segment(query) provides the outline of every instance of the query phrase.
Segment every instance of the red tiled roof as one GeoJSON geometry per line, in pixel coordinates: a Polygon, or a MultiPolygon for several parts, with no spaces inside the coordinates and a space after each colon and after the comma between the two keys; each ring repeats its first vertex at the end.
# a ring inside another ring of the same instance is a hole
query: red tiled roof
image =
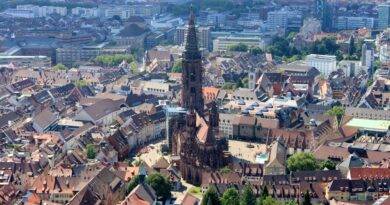
{"type": "Polygon", "coordinates": [[[188,193],[187,193],[183,199],[182,203],[180,204],[183,205],[198,205],[200,202],[200,200],[194,196],[188,193]]]}
{"type": "Polygon", "coordinates": [[[351,168],[350,171],[350,178],[353,179],[383,179],[390,178],[390,168],[351,168]]]}

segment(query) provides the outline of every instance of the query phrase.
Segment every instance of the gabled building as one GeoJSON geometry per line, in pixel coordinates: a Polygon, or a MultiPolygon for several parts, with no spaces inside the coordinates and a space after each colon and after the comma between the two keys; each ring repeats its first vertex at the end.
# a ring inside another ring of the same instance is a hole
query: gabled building
{"type": "Polygon", "coordinates": [[[152,187],[145,183],[141,183],[134,188],[120,204],[121,205],[155,205],[162,204],[157,201],[157,196],[155,191],[152,187]]]}
{"type": "Polygon", "coordinates": [[[109,99],[102,99],[91,105],[84,108],[75,116],[75,120],[86,122],[90,122],[96,125],[110,125],[114,120],[121,110],[121,106],[125,103],[121,100],[116,101],[109,99]]]}
{"type": "Polygon", "coordinates": [[[36,115],[34,116],[33,121],[33,127],[37,132],[41,133],[49,130],[54,127],[56,122],[59,120],[59,114],[53,111],[49,108],[47,108],[36,115]]]}
{"type": "Polygon", "coordinates": [[[282,175],[286,174],[286,165],[287,153],[287,149],[284,144],[282,144],[279,140],[275,140],[271,146],[270,153],[270,157],[268,163],[265,165],[264,170],[264,175],[282,175]]]}
{"type": "Polygon", "coordinates": [[[111,171],[107,168],[104,168],[98,172],[98,174],[88,181],[84,187],[82,187],[80,191],[75,194],[73,198],[70,199],[68,203],[69,205],[90,204],[99,204],[104,205],[117,204],[125,198],[125,194],[127,187],[123,181],[111,171]]]}
{"type": "Polygon", "coordinates": [[[166,71],[170,71],[174,63],[174,59],[172,54],[168,51],[158,50],[151,50],[145,52],[144,60],[143,65],[144,63],[144,70],[149,72],[166,71]]]}
{"type": "Polygon", "coordinates": [[[326,198],[329,200],[334,199],[337,201],[359,201],[367,203],[371,203],[375,200],[379,199],[382,195],[388,195],[389,191],[389,185],[390,181],[389,179],[371,180],[365,180],[359,179],[355,180],[343,179],[338,179],[330,182],[326,190],[326,198]]]}

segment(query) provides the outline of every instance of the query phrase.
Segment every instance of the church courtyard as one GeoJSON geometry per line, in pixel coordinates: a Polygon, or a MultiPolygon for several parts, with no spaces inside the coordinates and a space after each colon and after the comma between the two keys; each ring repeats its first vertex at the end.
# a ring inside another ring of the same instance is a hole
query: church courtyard
{"type": "Polygon", "coordinates": [[[233,160],[240,161],[248,161],[252,163],[258,163],[256,159],[259,154],[266,153],[266,146],[265,144],[255,143],[246,142],[233,140],[229,140],[229,151],[232,155],[233,156],[233,160]]]}

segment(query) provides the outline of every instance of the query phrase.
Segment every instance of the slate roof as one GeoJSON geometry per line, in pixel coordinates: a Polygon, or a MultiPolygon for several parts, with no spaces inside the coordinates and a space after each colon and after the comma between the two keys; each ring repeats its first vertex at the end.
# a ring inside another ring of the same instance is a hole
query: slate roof
{"type": "Polygon", "coordinates": [[[136,113],[134,110],[130,109],[131,110],[127,110],[118,114],[119,118],[121,118],[123,122],[126,122],[129,118],[130,120],[131,116],[135,115],[136,113]]]}
{"type": "Polygon", "coordinates": [[[32,95],[32,97],[36,102],[41,104],[47,101],[52,99],[50,94],[49,91],[45,90],[42,91],[36,94],[32,95]]]}
{"type": "Polygon", "coordinates": [[[22,80],[17,82],[10,85],[12,89],[16,91],[20,91],[24,89],[32,86],[35,85],[35,81],[33,79],[27,78],[29,79],[22,80]]]}
{"type": "Polygon", "coordinates": [[[94,104],[85,108],[84,109],[87,114],[95,121],[99,120],[105,116],[114,112],[120,110],[120,106],[122,103],[122,101],[114,101],[110,99],[104,99],[98,101],[94,104]]]}
{"type": "Polygon", "coordinates": [[[363,167],[365,164],[364,160],[363,160],[354,153],[352,154],[348,157],[348,158],[338,165],[339,168],[343,167],[348,169],[354,167],[363,167]]]}
{"type": "Polygon", "coordinates": [[[165,120],[165,116],[166,116],[164,111],[159,111],[155,113],[150,115],[149,117],[152,122],[155,122],[165,120]]]}
{"type": "Polygon", "coordinates": [[[55,88],[51,89],[50,92],[52,95],[52,96],[56,98],[65,96],[70,94],[71,92],[75,87],[76,86],[72,83],[71,83],[55,88]]]}
{"type": "Polygon", "coordinates": [[[45,129],[52,124],[57,120],[58,120],[58,115],[50,110],[51,109],[45,109],[36,115],[33,119],[33,123],[39,126],[40,128],[45,129]]]}
{"type": "Polygon", "coordinates": [[[22,117],[19,113],[15,112],[11,112],[4,114],[0,116],[0,129],[4,128],[8,126],[8,122],[12,122],[16,121],[22,117]]]}

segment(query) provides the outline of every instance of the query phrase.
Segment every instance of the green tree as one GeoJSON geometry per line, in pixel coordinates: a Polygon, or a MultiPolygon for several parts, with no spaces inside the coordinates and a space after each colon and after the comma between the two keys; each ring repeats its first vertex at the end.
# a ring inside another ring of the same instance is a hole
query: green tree
{"type": "Polygon", "coordinates": [[[116,20],[120,22],[122,21],[121,17],[119,15],[115,15],[111,18],[114,20],[116,20]]]}
{"type": "Polygon", "coordinates": [[[168,179],[159,173],[156,172],[151,174],[146,178],[146,182],[156,191],[156,195],[164,200],[169,199],[167,198],[171,197],[171,190],[172,188],[170,183],[168,179]]]}
{"type": "Polygon", "coordinates": [[[355,54],[356,49],[355,44],[355,40],[353,36],[351,36],[349,42],[348,55],[351,56],[355,54]]]}
{"type": "Polygon", "coordinates": [[[307,171],[316,170],[318,166],[317,162],[313,154],[311,153],[306,153],[302,152],[300,153],[296,153],[289,157],[287,161],[287,166],[290,171],[307,171]]]}
{"type": "Polygon", "coordinates": [[[264,187],[261,193],[261,198],[265,198],[269,196],[269,192],[268,191],[267,186],[264,186],[264,187]]]}
{"type": "Polygon", "coordinates": [[[373,70],[372,68],[373,72],[374,72],[379,69],[381,68],[382,64],[379,60],[375,60],[373,64],[373,70]]]}
{"type": "Polygon", "coordinates": [[[373,84],[373,80],[371,79],[367,81],[367,87],[369,87],[373,84]]]}
{"type": "Polygon", "coordinates": [[[295,32],[290,32],[287,36],[286,40],[290,42],[293,42],[295,37],[296,37],[297,33],[295,32]]]}
{"type": "Polygon", "coordinates": [[[227,166],[226,166],[220,169],[220,171],[221,173],[226,174],[232,172],[232,170],[227,166]]]}
{"type": "Polygon", "coordinates": [[[96,153],[95,148],[93,144],[89,144],[86,146],[87,152],[87,158],[90,159],[95,159],[96,155],[96,153]]]}
{"type": "Polygon", "coordinates": [[[250,185],[246,185],[243,190],[240,201],[240,205],[256,205],[256,199],[254,195],[253,191],[250,185]]]}
{"type": "Polygon", "coordinates": [[[209,186],[208,190],[205,193],[202,199],[201,204],[202,205],[220,205],[220,203],[218,195],[216,190],[213,186],[209,186]]]}
{"type": "Polygon", "coordinates": [[[222,197],[221,200],[221,204],[224,205],[239,205],[240,199],[238,191],[234,188],[229,188],[224,192],[222,197]]]}
{"type": "Polygon", "coordinates": [[[75,81],[75,83],[76,87],[80,88],[81,87],[87,86],[89,84],[84,80],[79,80],[75,81]]]}
{"type": "Polygon", "coordinates": [[[249,80],[248,78],[244,78],[241,80],[237,81],[236,85],[234,86],[237,88],[248,88],[249,84],[249,80]]]}
{"type": "Polygon", "coordinates": [[[134,74],[137,74],[138,72],[137,63],[133,61],[134,62],[132,62],[129,64],[130,68],[130,72],[134,74]]]}
{"type": "Polygon", "coordinates": [[[280,57],[286,56],[287,57],[291,56],[291,48],[288,41],[284,38],[280,37],[275,37],[272,41],[272,43],[267,49],[268,52],[275,56],[280,57]]]}
{"type": "Polygon", "coordinates": [[[326,114],[327,114],[331,116],[335,116],[337,118],[338,124],[340,124],[342,116],[343,116],[345,112],[345,108],[344,108],[340,106],[333,106],[331,109],[326,112],[326,114]]]}
{"type": "Polygon", "coordinates": [[[244,84],[242,80],[238,80],[236,84],[235,83],[235,88],[244,88],[244,84]]]}
{"type": "Polygon", "coordinates": [[[229,49],[229,51],[243,52],[247,52],[248,51],[248,47],[247,45],[242,43],[238,43],[238,44],[230,46],[229,49]]]}
{"type": "Polygon", "coordinates": [[[257,47],[251,47],[249,51],[252,55],[260,55],[264,53],[264,52],[261,48],[257,47]]]}
{"type": "Polygon", "coordinates": [[[286,204],[283,205],[298,205],[298,203],[297,202],[293,200],[290,200],[284,203],[286,204]]]}
{"type": "Polygon", "coordinates": [[[336,52],[339,51],[340,47],[336,42],[336,38],[332,37],[327,37],[320,40],[315,41],[311,47],[310,46],[310,51],[311,53],[329,55],[336,55],[336,52]]]}
{"type": "Polygon", "coordinates": [[[303,205],[312,205],[310,198],[310,193],[309,195],[308,189],[304,195],[304,198],[302,204],[303,205]]]}
{"type": "Polygon", "coordinates": [[[236,88],[235,84],[233,83],[228,82],[226,83],[222,86],[222,89],[228,90],[232,90],[236,88]]]}
{"type": "Polygon", "coordinates": [[[142,176],[138,175],[134,176],[130,181],[130,184],[129,182],[126,192],[127,190],[127,194],[129,194],[136,186],[142,182],[142,176]]]}
{"type": "Polygon", "coordinates": [[[176,61],[175,61],[173,66],[172,67],[171,72],[174,73],[181,73],[182,71],[182,61],[180,60],[176,61]]]}
{"type": "Polygon", "coordinates": [[[260,205],[279,205],[283,204],[270,196],[267,196],[263,201],[262,199],[262,204],[260,205]]]}
{"type": "Polygon", "coordinates": [[[343,52],[339,50],[338,51],[337,50],[335,54],[336,56],[336,60],[339,61],[343,60],[344,58],[343,52]]]}
{"type": "Polygon", "coordinates": [[[320,167],[322,170],[326,168],[326,169],[331,170],[335,170],[336,166],[336,165],[333,161],[329,160],[324,160],[326,161],[322,161],[320,164],[320,167]]]}
{"type": "Polygon", "coordinates": [[[264,200],[269,196],[268,190],[266,186],[263,187],[265,188],[263,188],[259,198],[258,197],[257,202],[256,204],[258,205],[262,205],[264,200]]]}
{"type": "Polygon", "coordinates": [[[52,68],[57,71],[64,70],[68,70],[68,68],[64,65],[60,63],[58,64],[52,68]]]}

